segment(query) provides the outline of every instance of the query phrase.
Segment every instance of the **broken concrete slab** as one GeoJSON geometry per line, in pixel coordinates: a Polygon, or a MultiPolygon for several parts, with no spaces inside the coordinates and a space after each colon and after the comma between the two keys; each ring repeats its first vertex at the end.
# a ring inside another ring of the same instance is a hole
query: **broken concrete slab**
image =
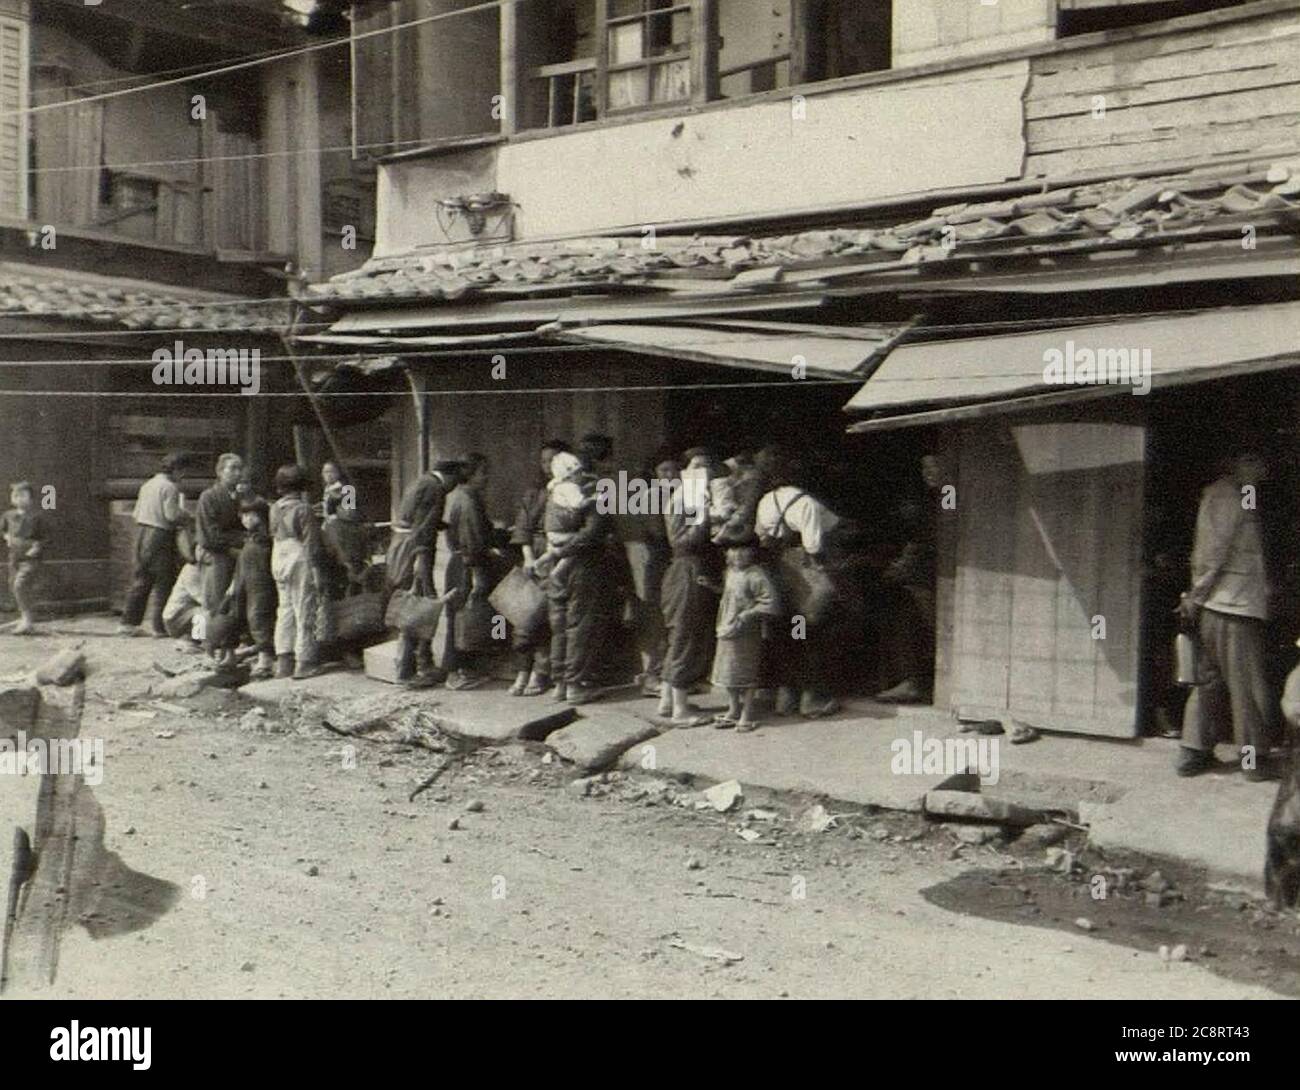
{"type": "Polygon", "coordinates": [[[658,728],[641,717],[613,708],[593,708],[589,709],[572,723],[546,736],[546,742],[560,757],[588,770],[599,771],[610,767],[630,748],[658,734],[658,728]]]}
{"type": "Polygon", "coordinates": [[[948,818],[958,818],[994,824],[1026,827],[1044,822],[1047,816],[1039,811],[1029,809],[1007,801],[972,792],[941,790],[931,790],[925,796],[925,811],[927,815],[948,818]]]}
{"type": "Polygon", "coordinates": [[[44,685],[67,686],[85,677],[85,656],[80,650],[66,649],[55,654],[45,661],[36,669],[35,676],[37,683],[44,685]]]}

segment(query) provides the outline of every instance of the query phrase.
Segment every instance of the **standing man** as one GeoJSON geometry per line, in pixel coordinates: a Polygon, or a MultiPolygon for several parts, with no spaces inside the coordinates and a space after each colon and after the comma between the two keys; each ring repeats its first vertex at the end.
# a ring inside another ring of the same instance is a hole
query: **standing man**
{"type": "Polygon", "coordinates": [[[451,553],[446,574],[447,588],[460,591],[447,613],[451,636],[449,670],[446,687],[453,690],[465,690],[478,687],[489,679],[483,661],[492,645],[491,622],[492,610],[485,602],[493,586],[492,525],[482,496],[489,477],[489,464],[485,455],[475,452],[464,457],[463,483],[451,493],[445,509],[446,535],[451,553]]]}
{"type": "Polygon", "coordinates": [[[116,630],[119,635],[134,636],[138,634],[152,593],[153,603],[150,613],[152,635],[160,639],[168,636],[162,613],[178,571],[177,530],[184,514],[183,499],[179,487],[182,460],[178,455],[170,454],[163,458],[159,472],[144,483],[138,494],[133,516],[137,528],[133,582],[127,593],[121,623],[116,630]]]}
{"type": "MultiPolygon", "coordinates": [[[[404,496],[392,528],[392,537],[386,557],[387,577],[390,590],[412,590],[419,595],[432,598],[436,595],[433,573],[438,534],[444,528],[443,518],[447,496],[460,482],[461,464],[456,461],[440,461],[413,483],[404,496]]],[[[418,640],[403,633],[399,638],[397,679],[414,688],[425,688],[446,680],[445,672],[436,671],[433,661],[431,640],[418,640]]]]}
{"type": "Polygon", "coordinates": [[[1184,709],[1182,743],[1175,771],[1181,776],[1194,776],[1215,766],[1214,747],[1229,722],[1237,745],[1243,748],[1243,769],[1248,780],[1269,778],[1261,763],[1271,739],[1276,700],[1269,688],[1265,661],[1265,632],[1271,589],[1266,570],[1260,521],[1256,508],[1258,487],[1266,477],[1266,464],[1256,452],[1244,451],[1235,456],[1231,471],[1209,485],[1201,495],[1191,561],[1192,587],[1181,596],[1178,612],[1184,623],[1195,626],[1200,638],[1202,684],[1192,689],[1184,709]]]}
{"type": "Polygon", "coordinates": [[[243,459],[235,453],[224,453],[217,458],[215,483],[199,496],[196,513],[196,559],[202,573],[204,611],[210,617],[219,611],[234,574],[236,558],[244,539],[244,529],[240,518],[238,491],[243,471],[243,459]]]}

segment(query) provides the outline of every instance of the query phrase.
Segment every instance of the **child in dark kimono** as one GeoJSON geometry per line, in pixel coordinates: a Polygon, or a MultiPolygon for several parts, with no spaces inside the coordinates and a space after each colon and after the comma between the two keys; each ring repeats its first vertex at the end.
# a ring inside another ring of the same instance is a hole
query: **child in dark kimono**
{"type": "Polygon", "coordinates": [[[250,675],[252,679],[270,678],[275,671],[274,632],[278,600],[276,585],[271,573],[271,541],[268,528],[269,510],[266,500],[250,496],[240,502],[240,518],[247,535],[238,559],[235,576],[227,596],[233,615],[241,620],[249,632],[257,651],[257,662],[250,675]]]}
{"type": "Polygon", "coordinates": [[[34,585],[38,572],[45,534],[43,516],[35,509],[35,489],[30,483],[24,481],[12,484],[10,492],[11,509],[4,512],[0,524],[7,549],[11,593],[18,607],[21,619],[11,628],[12,634],[23,635],[34,633],[34,585]]]}
{"type": "Polygon", "coordinates": [[[761,685],[760,669],[763,656],[764,618],[779,616],[780,612],[773,580],[759,563],[756,543],[745,543],[727,548],[727,567],[717,619],[716,632],[717,640],[711,679],[713,685],[727,689],[729,705],[727,712],[714,717],[713,726],[719,729],[735,728],[739,734],[752,731],[758,726],[752,715],[755,690],[761,685]]]}

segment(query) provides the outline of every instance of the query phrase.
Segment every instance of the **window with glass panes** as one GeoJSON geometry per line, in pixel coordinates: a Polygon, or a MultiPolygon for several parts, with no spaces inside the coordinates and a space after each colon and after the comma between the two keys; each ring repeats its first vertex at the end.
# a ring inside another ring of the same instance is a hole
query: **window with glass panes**
{"type": "Polygon", "coordinates": [[[692,3],[669,0],[598,0],[598,12],[602,7],[604,69],[602,73],[605,109],[610,113],[690,100],[691,96],[692,3]]]}

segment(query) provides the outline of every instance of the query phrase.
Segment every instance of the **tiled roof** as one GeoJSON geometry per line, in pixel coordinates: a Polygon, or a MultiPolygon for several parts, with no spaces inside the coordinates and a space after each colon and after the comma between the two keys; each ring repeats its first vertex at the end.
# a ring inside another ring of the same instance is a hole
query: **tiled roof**
{"type": "Polygon", "coordinates": [[[545,243],[501,244],[382,258],[308,289],[305,301],[353,306],[406,300],[455,301],[474,294],[507,295],[652,283],[670,288],[674,280],[717,280],[719,289],[744,288],[772,281],[776,271],[839,265],[865,266],[863,276],[930,262],[967,259],[989,249],[1002,254],[1080,242],[1122,243],[1273,215],[1300,216],[1300,161],[1292,160],[1254,173],[1234,168],[1142,179],[1129,178],[1057,189],[995,201],[937,207],[925,218],[883,227],[814,230],[772,237],[659,235],[652,249],[637,238],[593,237],[545,243]]]}
{"type": "Polygon", "coordinates": [[[275,333],[288,326],[290,301],[282,299],[251,303],[243,300],[226,301],[217,296],[185,297],[169,293],[160,284],[157,291],[137,283],[125,286],[72,276],[65,278],[11,271],[0,272],[0,317],[43,317],[117,325],[129,329],[191,330],[221,332],[275,333]]]}

